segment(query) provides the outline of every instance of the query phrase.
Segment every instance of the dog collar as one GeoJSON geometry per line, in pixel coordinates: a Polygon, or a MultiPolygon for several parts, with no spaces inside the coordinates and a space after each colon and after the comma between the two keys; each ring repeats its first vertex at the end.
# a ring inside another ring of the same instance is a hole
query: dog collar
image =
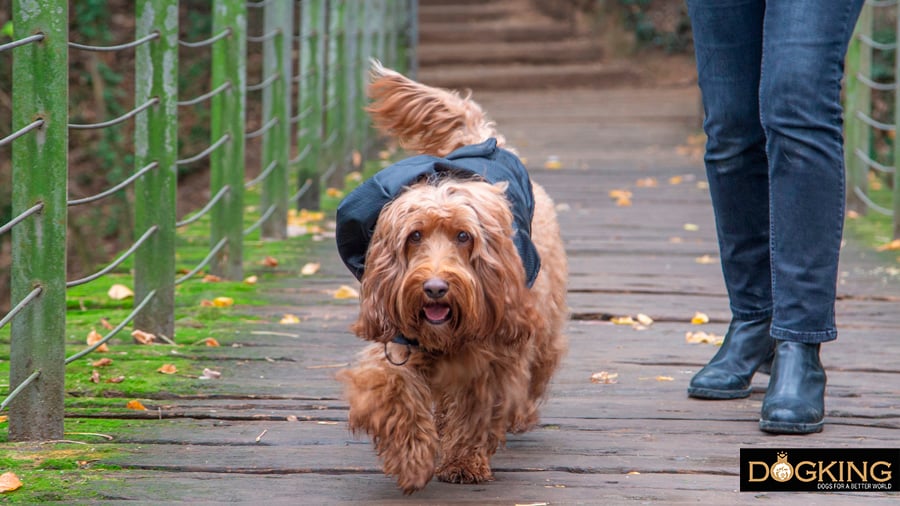
{"type": "Polygon", "coordinates": [[[422,348],[417,340],[408,338],[400,334],[398,334],[389,342],[406,346],[406,356],[401,360],[397,361],[390,353],[388,349],[388,342],[384,342],[384,350],[385,358],[392,364],[396,366],[401,366],[406,364],[409,360],[413,352],[413,348],[420,349],[422,348]]]}

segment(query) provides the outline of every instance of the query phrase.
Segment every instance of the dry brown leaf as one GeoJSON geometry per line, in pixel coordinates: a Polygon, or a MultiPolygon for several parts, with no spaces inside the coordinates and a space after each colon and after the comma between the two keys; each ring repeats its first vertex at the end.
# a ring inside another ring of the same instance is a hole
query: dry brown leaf
{"type": "Polygon", "coordinates": [[[169,375],[177,373],[177,368],[175,365],[171,364],[164,364],[159,369],[158,367],[157,372],[164,374],[168,374],[169,375]]]}
{"type": "Polygon", "coordinates": [[[217,283],[222,281],[224,280],[220,277],[212,274],[208,274],[203,277],[201,281],[205,283],[217,283]]]}
{"type": "Polygon", "coordinates": [[[201,307],[213,307],[214,305],[212,301],[206,299],[202,299],[200,303],[201,307]]]}
{"type": "Polygon", "coordinates": [[[156,340],[156,336],[154,334],[139,330],[134,330],[131,334],[135,343],[145,345],[153,344],[156,340]]]}
{"type": "Polygon", "coordinates": [[[890,251],[896,251],[900,250],[900,239],[894,239],[894,240],[875,249],[879,252],[890,251]]]}
{"type": "Polygon", "coordinates": [[[221,377],[221,372],[207,368],[204,368],[203,372],[199,379],[203,380],[212,379],[217,379],[221,377]]]}
{"type": "Polygon", "coordinates": [[[296,316],[292,314],[285,314],[282,318],[279,323],[282,324],[296,324],[301,322],[301,320],[296,316]]]}
{"type": "MultiPolygon", "coordinates": [[[[103,336],[95,331],[96,330],[91,330],[88,335],[86,341],[89,346],[91,346],[102,340],[103,336]]],[[[103,353],[109,351],[108,345],[104,343],[98,347],[95,351],[103,353]]]]}
{"type": "Polygon", "coordinates": [[[142,411],[146,411],[147,409],[140,401],[136,400],[130,400],[126,405],[126,409],[137,410],[142,411]]]}
{"type": "Polygon", "coordinates": [[[108,291],[108,296],[114,300],[121,300],[132,297],[134,296],[134,292],[126,286],[121,284],[113,284],[108,291]]]}
{"type": "Polygon", "coordinates": [[[607,371],[602,371],[592,374],[590,379],[592,383],[607,384],[613,384],[617,383],[618,373],[610,373],[607,371]]]}
{"type": "Polygon", "coordinates": [[[361,166],[362,162],[362,155],[359,150],[355,150],[352,152],[351,159],[352,163],[355,168],[357,168],[361,166]]]}
{"type": "Polygon", "coordinates": [[[258,277],[255,275],[251,275],[244,279],[244,283],[250,285],[255,285],[258,281],[258,277]]]}
{"type": "Polygon", "coordinates": [[[691,319],[691,324],[698,325],[705,324],[709,322],[709,318],[707,314],[702,312],[695,312],[694,316],[691,319]]]}
{"type": "Polygon", "coordinates": [[[90,382],[97,384],[100,382],[100,375],[98,370],[97,369],[93,369],[90,379],[90,382]]]}
{"type": "Polygon", "coordinates": [[[221,345],[220,344],[216,339],[212,337],[208,337],[203,340],[204,344],[208,347],[218,347],[221,345]]]}
{"type": "Polygon", "coordinates": [[[262,265],[273,268],[278,266],[279,264],[278,260],[270,256],[266,256],[262,262],[262,265]]]}
{"type": "Polygon", "coordinates": [[[287,416],[286,417],[286,421],[290,422],[294,422],[298,421],[298,420],[297,416],[293,415],[289,415],[287,416]]]}
{"type": "Polygon", "coordinates": [[[358,298],[359,296],[358,292],[353,288],[346,285],[342,285],[339,289],[334,292],[333,297],[340,300],[345,299],[349,299],[358,298]]]}
{"type": "Polygon", "coordinates": [[[125,380],[125,376],[116,376],[118,377],[109,378],[104,382],[116,384],[123,382],[125,380]]]}
{"type": "Polygon", "coordinates": [[[305,264],[300,271],[302,275],[312,275],[318,272],[320,268],[320,263],[315,262],[311,262],[305,264]]]}
{"type": "Polygon", "coordinates": [[[21,487],[22,483],[14,472],[4,472],[0,477],[0,493],[4,493],[13,491],[21,487]]]}
{"type": "Polygon", "coordinates": [[[111,330],[115,327],[105,318],[102,318],[100,321],[101,326],[107,330],[111,330]]]}
{"type": "Polygon", "coordinates": [[[227,297],[216,297],[212,302],[213,307],[228,307],[233,306],[234,302],[233,298],[227,297]]]}

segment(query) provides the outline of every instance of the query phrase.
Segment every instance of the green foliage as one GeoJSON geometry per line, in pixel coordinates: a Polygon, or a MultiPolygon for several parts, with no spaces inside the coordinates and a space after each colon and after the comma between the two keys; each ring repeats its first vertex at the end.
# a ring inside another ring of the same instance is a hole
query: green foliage
{"type": "Polygon", "coordinates": [[[8,20],[0,29],[0,34],[9,38],[12,39],[14,35],[13,22],[8,20]]]}
{"type": "Polygon", "coordinates": [[[670,53],[679,53],[687,51],[691,48],[692,36],[686,5],[683,1],[673,0],[614,0],[615,5],[612,9],[617,9],[626,27],[634,33],[639,46],[660,48],[670,53]]]}

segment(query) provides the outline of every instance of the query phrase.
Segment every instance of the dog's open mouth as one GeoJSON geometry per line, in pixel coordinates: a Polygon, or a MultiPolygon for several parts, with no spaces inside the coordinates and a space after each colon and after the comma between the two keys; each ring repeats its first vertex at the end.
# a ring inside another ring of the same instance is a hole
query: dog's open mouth
{"type": "Polygon", "coordinates": [[[424,305],[423,310],[425,318],[429,323],[436,325],[444,323],[450,319],[451,308],[448,304],[442,303],[429,303],[424,305]]]}

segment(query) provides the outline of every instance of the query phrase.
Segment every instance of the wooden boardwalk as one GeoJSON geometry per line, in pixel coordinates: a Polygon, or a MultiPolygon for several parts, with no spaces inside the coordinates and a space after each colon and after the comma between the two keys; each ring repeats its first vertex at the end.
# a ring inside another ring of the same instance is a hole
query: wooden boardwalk
{"type": "Polygon", "coordinates": [[[144,503],[363,504],[765,504],[767,500],[823,504],[894,503],[895,497],[877,494],[789,495],[737,492],[739,448],[898,447],[900,431],[900,277],[851,242],[845,247],[838,310],[841,338],[823,348],[828,377],[826,431],[813,436],[774,436],[759,432],[757,423],[766,376],[756,378],[757,391],[748,399],[716,402],[687,399],[685,390],[690,378],[716,350],[711,344],[687,344],[684,333],[701,330],[723,335],[730,315],[718,263],[697,260],[717,257],[712,215],[700,160],[682,147],[699,126],[695,88],[475,94],[557,202],[571,268],[569,300],[573,317],[566,330],[572,345],[543,411],[541,428],[515,437],[492,459],[497,481],[472,487],[433,482],[422,492],[406,498],[381,472],[370,443],[353,439],[346,427],[347,406],[333,377],[336,365],[348,362],[363,343],[346,330],[356,314],[356,301],[334,301],[327,291],[353,281],[328,241],[308,254],[323,267],[314,282],[286,276],[271,292],[272,304],[257,310],[267,321],[252,334],[233,336],[243,347],[212,349],[208,352],[224,359],[218,398],[160,401],[166,420],[135,421],[133,433],[121,436],[133,453],[114,462],[124,466],[120,481],[89,484],[111,500],[144,503]],[[607,322],[609,315],[649,314],[656,322],[644,331],[607,322]],[[614,189],[632,191],[631,206],[619,206],[607,194],[614,189]],[[276,323],[283,313],[299,314],[304,322],[290,328],[276,323]],[[590,376],[603,370],[615,376],[615,383],[593,383],[590,376]],[[697,311],[709,314],[711,322],[700,327],[689,323],[697,311]],[[542,168],[552,156],[562,162],[559,171],[542,168]],[[637,184],[652,177],[656,187],[637,184]]]}

